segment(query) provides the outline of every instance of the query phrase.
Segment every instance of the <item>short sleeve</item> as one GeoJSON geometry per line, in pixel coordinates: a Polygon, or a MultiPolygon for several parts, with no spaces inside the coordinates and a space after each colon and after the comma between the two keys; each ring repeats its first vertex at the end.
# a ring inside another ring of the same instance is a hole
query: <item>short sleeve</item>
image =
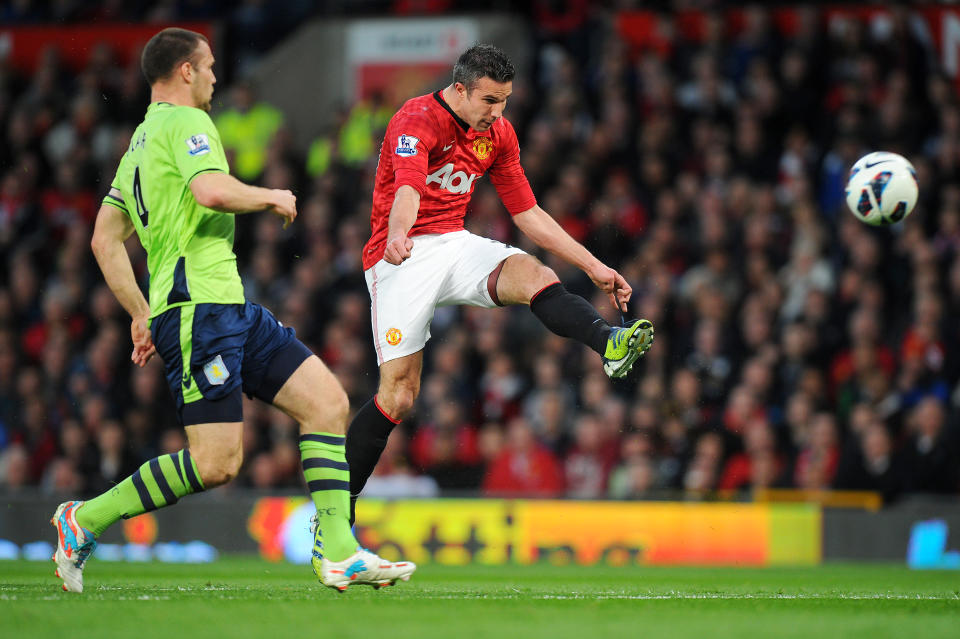
{"type": "Polygon", "coordinates": [[[209,171],[229,173],[229,168],[217,129],[207,113],[199,109],[186,107],[178,110],[171,119],[172,151],[179,173],[188,185],[196,175],[209,171]]]}
{"type": "Polygon", "coordinates": [[[102,205],[110,205],[126,213],[128,212],[125,201],[123,197],[120,185],[119,175],[115,175],[109,190],[102,200],[102,205]]]}
{"type": "Polygon", "coordinates": [[[404,109],[397,113],[388,125],[384,143],[393,163],[395,183],[396,188],[405,185],[413,186],[422,196],[425,190],[429,158],[435,148],[437,139],[437,125],[429,111],[418,111],[404,109]]]}
{"type": "Polygon", "coordinates": [[[520,163],[518,139],[512,125],[507,119],[501,119],[503,128],[498,146],[498,156],[489,170],[490,179],[505,207],[512,216],[533,208],[536,204],[536,199],[534,195],[520,163]]]}

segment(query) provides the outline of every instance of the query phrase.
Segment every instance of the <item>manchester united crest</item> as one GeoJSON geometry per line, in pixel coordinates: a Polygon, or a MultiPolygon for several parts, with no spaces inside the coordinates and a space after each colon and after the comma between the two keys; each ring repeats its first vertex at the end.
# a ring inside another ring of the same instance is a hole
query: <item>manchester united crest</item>
{"type": "Polygon", "coordinates": [[[492,153],[494,146],[492,140],[486,137],[479,137],[474,140],[473,147],[473,151],[480,160],[484,160],[492,153]]]}
{"type": "Polygon", "coordinates": [[[389,328],[386,333],[385,338],[388,344],[392,346],[396,346],[400,342],[402,338],[402,334],[400,330],[396,328],[389,328]]]}

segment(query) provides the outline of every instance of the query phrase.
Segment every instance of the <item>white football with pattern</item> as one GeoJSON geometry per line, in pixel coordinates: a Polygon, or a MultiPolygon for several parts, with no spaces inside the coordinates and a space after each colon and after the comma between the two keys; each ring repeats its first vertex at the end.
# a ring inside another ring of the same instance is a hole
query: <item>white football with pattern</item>
{"type": "Polygon", "coordinates": [[[895,153],[885,152],[873,152],[862,157],[853,165],[848,176],[845,194],[847,205],[855,217],[868,224],[878,226],[900,222],[912,212],[918,199],[918,184],[914,167],[906,158],[895,153]]]}

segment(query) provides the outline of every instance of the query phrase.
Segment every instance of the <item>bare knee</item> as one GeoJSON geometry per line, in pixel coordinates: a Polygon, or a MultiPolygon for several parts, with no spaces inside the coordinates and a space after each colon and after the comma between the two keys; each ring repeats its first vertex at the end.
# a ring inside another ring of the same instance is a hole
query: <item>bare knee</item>
{"type": "Polygon", "coordinates": [[[560,279],[551,267],[541,264],[540,264],[536,271],[536,289],[532,295],[546,287],[552,284],[560,281],[560,279]]]}
{"type": "Polygon", "coordinates": [[[504,305],[515,304],[528,304],[537,293],[552,284],[559,282],[559,278],[553,270],[532,256],[524,254],[510,256],[504,263],[504,267],[497,278],[496,287],[499,303],[504,305]]]}
{"type": "Polygon", "coordinates": [[[346,425],[350,409],[348,396],[343,388],[341,387],[335,397],[331,398],[331,405],[329,409],[331,414],[331,418],[336,424],[346,425]]]}
{"type": "Polygon", "coordinates": [[[530,278],[522,284],[523,290],[521,297],[524,304],[529,304],[536,295],[547,287],[560,281],[559,278],[551,268],[539,263],[533,271],[530,278]]]}
{"type": "Polygon", "coordinates": [[[403,420],[411,413],[419,391],[419,385],[404,381],[387,385],[381,385],[377,397],[377,401],[381,409],[386,412],[389,417],[395,420],[403,420]]]}
{"type": "Polygon", "coordinates": [[[302,432],[326,432],[344,435],[349,414],[349,399],[343,388],[338,385],[335,389],[327,389],[322,398],[318,398],[311,407],[310,414],[299,420],[302,432]]]}
{"type": "Polygon", "coordinates": [[[240,446],[230,450],[206,448],[202,447],[191,449],[191,454],[197,465],[201,480],[205,489],[209,489],[227,483],[236,477],[242,464],[243,454],[240,446]]]}
{"type": "Polygon", "coordinates": [[[346,424],[349,413],[349,400],[340,382],[319,358],[314,355],[309,357],[285,383],[273,399],[273,404],[299,423],[301,434],[316,432],[324,432],[341,435],[346,432],[346,424]]]}

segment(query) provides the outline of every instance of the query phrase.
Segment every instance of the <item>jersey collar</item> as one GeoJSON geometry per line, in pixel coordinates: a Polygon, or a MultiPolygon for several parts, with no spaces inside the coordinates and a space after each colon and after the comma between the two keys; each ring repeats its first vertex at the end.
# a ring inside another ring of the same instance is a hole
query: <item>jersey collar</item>
{"type": "Polygon", "coordinates": [[[457,124],[463,129],[465,133],[469,133],[470,129],[470,125],[454,112],[450,106],[445,101],[442,97],[440,89],[432,94],[434,98],[454,119],[457,124]]]}
{"type": "Polygon", "coordinates": [[[161,101],[153,102],[148,105],[147,113],[155,111],[162,108],[174,107],[175,105],[169,102],[161,101]]]}

